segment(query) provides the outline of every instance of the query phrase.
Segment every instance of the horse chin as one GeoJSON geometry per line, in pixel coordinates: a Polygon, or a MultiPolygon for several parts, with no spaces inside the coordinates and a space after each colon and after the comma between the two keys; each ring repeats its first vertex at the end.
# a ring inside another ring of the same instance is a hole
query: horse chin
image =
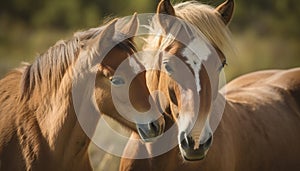
{"type": "Polygon", "coordinates": [[[184,160],[185,161],[191,162],[203,160],[206,157],[208,150],[204,150],[196,149],[198,150],[185,149],[180,146],[180,149],[182,157],[184,160]]]}
{"type": "Polygon", "coordinates": [[[192,162],[199,161],[203,160],[205,157],[205,155],[201,156],[203,157],[197,158],[188,158],[187,156],[183,156],[183,159],[188,162],[192,162]]]}
{"type": "Polygon", "coordinates": [[[160,137],[163,135],[160,135],[155,137],[149,138],[145,138],[141,137],[141,140],[146,143],[156,142],[159,138],[160,137]]]}

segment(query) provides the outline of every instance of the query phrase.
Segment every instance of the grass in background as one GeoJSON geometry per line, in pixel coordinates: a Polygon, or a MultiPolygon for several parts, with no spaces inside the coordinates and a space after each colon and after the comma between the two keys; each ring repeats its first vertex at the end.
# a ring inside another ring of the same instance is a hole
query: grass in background
{"type": "Polygon", "coordinates": [[[22,26],[14,26],[9,29],[4,31],[0,33],[0,76],[1,78],[8,72],[12,69],[20,66],[22,62],[28,62],[32,63],[37,56],[42,53],[55,44],[59,39],[65,39],[72,36],[72,32],[68,31],[62,31],[51,29],[52,30],[38,29],[29,29],[22,26]]]}
{"type": "MultiPolygon", "coordinates": [[[[300,42],[294,39],[288,39],[275,36],[262,36],[253,30],[250,30],[243,33],[233,33],[233,40],[237,50],[236,56],[228,58],[228,65],[225,69],[227,80],[228,81],[240,75],[253,71],[265,69],[283,69],[300,66],[300,58],[298,57],[300,53],[300,42]]],[[[0,33],[0,77],[3,77],[8,71],[21,65],[22,62],[32,62],[39,54],[44,52],[58,41],[62,39],[68,39],[72,37],[73,33],[80,29],[70,31],[35,29],[29,30],[28,28],[17,26],[18,27],[13,27],[5,32],[0,33]]]]}
{"type": "Polygon", "coordinates": [[[262,36],[258,34],[253,30],[249,30],[243,33],[238,33],[233,35],[233,39],[237,52],[236,56],[228,59],[228,65],[225,69],[227,81],[231,80],[236,77],[253,71],[268,69],[286,69],[300,66],[300,58],[298,57],[300,53],[300,42],[296,40],[273,36],[262,36]]]}
{"type": "MultiPolygon", "coordinates": [[[[117,16],[130,15],[134,12],[155,12],[156,3],[160,0],[127,0],[129,1],[117,0],[108,1],[102,0],[93,0],[89,1],[79,0],[68,0],[64,1],[58,0],[46,0],[42,1],[26,0],[12,0],[1,2],[0,9],[0,79],[10,70],[21,65],[21,62],[32,62],[39,54],[44,52],[51,46],[55,44],[58,40],[71,38],[72,34],[80,29],[91,27],[97,27],[106,16],[117,16]]],[[[249,72],[265,69],[284,69],[300,66],[300,39],[299,41],[300,33],[299,29],[300,5],[298,0],[266,0],[262,1],[258,0],[249,1],[243,0],[236,0],[236,9],[234,18],[231,24],[233,35],[233,40],[237,50],[236,56],[228,58],[228,65],[225,69],[226,77],[228,82],[232,79],[249,72]]],[[[90,150],[91,160],[96,171],[108,170],[111,171],[118,170],[119,162],[119,158],[98,149],[95,145],[91,145],[90,150]]],[[[219,5],[224,0],[201,0],[213,5],[219,5]]],[[[116,123],[111,123],[119,132],[123,129],[116,123]]],[[[105,138],[106,134],[102,133],[97,135],[105,138]]],[[[180,2],[183,0],[173,0],[173,2],[180,2]]]]}

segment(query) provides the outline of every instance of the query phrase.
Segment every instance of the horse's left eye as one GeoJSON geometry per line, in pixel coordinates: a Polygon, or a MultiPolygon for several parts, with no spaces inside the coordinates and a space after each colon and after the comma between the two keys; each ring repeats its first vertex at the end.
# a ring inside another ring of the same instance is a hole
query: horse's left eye
{"type": "Polygon", "coordinates": [[[110,80],[112,84],[117,86],[124,85],[125,84],[125,80],[121,77],[119,77],[115,76],[115,77],[110,78],[110,80]]]}
{"type": "Polygon", "coordinates": [[[226,65],[228,65],[226,60],[225,59],[222,63],[222,64],[219,69],[220,72],[226,65]]]}
{"type": "Polygon", "coordinates": [[[225,59],[222,63],[222,65],[223,69],[226,65],[228,65],[226,60],[225,59]]]}
{"type": "Polygon", "coordinates": [[[166,62],[162,63],[164,64],[164,67],[168,73],[168,74],[172,74],[173,72],[173,70],[170,65],[166,62]]]}

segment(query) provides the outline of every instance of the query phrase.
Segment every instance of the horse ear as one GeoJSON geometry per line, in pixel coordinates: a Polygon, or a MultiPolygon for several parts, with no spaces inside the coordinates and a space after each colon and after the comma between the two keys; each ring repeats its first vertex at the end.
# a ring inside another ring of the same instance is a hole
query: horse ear
{"type": "Polygon", "coordinates": [[[100,40],[97,41],[102,42],[106,42],[104,41],[110,40],[111,42],[112,37],[114,37],[116,30],[116,24],[118,21],[118,19],[115,19],[113,20],[107,24],[107,25],[99,36],[98,36],[100,40]]]}
{"type": "Polygon", "coordinates": [[[98,37],[102,39],[110,38],[110,39],[114,36],[115,32],[115,26],[118,20],[119,19],[115,19],[111,21],[110,21],[100,34],[96,37],[98,37]]]}
{"type": "Polygon", "coordinates": [[[110,50],[114,43],[112,40],[115,34],[115,27],[118,20],[119,19],[114,19],[106,25],[106,27],[102,30],[100,34],[98,35],[88,43],[91,45],[97,46],[96,47],[97,50],[98,48],[98,52],[105,54],[107,53],[107,50],[110,50]]]}
{"type": "Polygon", "coordinates": [[[159,4],[158,3],[157,12],[158,21],[165,32],[168,33],[174,22],[174,18],[170,17],[168,17],[168,15],[173,16],[175,16],[175,10],[172,5],[170,1],[171,0],[161,0],[159,4]]]}
{"type": "Polygon", "coordinates": [[[129,20],[131,21],[121,21],[122,19],[119,21],[118,22],[116,28],[121,28],[116,30],[120,30],[120,32],[126,36],[130,37],[130,40],[135,35],[138,30],[139,25],[139,21],[137,17],[137,13],[134,13],[131,19],[129,20]],[[127,22],[126,24],[124,23],[127,22]]]}
{"type": "Polygon", "coordinates": [[[157,12],[159,14],[163,14],[175,16],[175,11],[170,1],[171,0],[161,0],[159,4],[158,3],[157,12]]]}
{"type": "Polygon", "coordinates": [[[226,26],[227,25],[228,25],[232,18],[234,9],[234,0],[226,0],[225,2],[218,6],[215,10],[220,14],[222,19],[226,26]]]}

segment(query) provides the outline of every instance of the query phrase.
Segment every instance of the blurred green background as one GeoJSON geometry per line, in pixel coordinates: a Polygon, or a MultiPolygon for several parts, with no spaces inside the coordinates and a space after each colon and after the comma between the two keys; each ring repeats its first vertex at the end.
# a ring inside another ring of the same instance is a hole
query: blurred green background
{"type": "MultiPolygon", "coordinates": [[[[32,62],[38,54],[43,52],[60,39],[66,39],[71,36],[73,32],[91,27],[95,27],[101,24],[107,17],[124,16],[133,14],[135,12],[143,13],[148,12],[155,12],[155,8],[159,0],[91,0],[87,1],[81,0],[10,0],[0,2],[0,78],[9,70],[20,65],[20,61],[32,62]]],[[[228,80],[230,80],[238,75],[257,70],[271,68],[286,68],[295,67],[300,65],[300,59],[298,55],[300,52],[300,1],[296,0],[236,0],[236,8],[234,18],[230,26],[237,51],[237,56],[228,59],[229,66],[226,69],[226,75],[228,80]]],[[[223,0],[204,0],[201,2],[215,6],[221,3],[223,0]]],[[[177,0],[173,3],[181,2],[177,0]]]]}
{"type": "MultiPolygon", "coordinates": [[[[131,15],[135,12],[143,13],[148,12],[155,12],[155,10],[158,0],[66,0],[10,0],[0,2],[0,77],[13,68],[19,66],[22,61],[28,62],[32,62],[38,54],[45,51],[57,41],[61,39],[66,39],[71,36],[76,31],[100,25],[106,18],[110,17],[131,15]]],[[[228,81],[242,74],[252,71],[271,68],[288,68],[300,66],[300,21],[300,0],[235,0],[236,6],[234,17],[231,23],[230,28],[232,32],[233,40],[237,50],[237,56],[228,59],[229,65],[225,68],[227,80],[228,81]]],[[[100,170],[114,170],[118,168],[118,159],[112,156],[96,150],[92,147],[91,154],[93,157],[94,167],[100,170]]],[[[204,0],[201,2],[215,6],[224,1],[221,0],[204,0]]]]}

